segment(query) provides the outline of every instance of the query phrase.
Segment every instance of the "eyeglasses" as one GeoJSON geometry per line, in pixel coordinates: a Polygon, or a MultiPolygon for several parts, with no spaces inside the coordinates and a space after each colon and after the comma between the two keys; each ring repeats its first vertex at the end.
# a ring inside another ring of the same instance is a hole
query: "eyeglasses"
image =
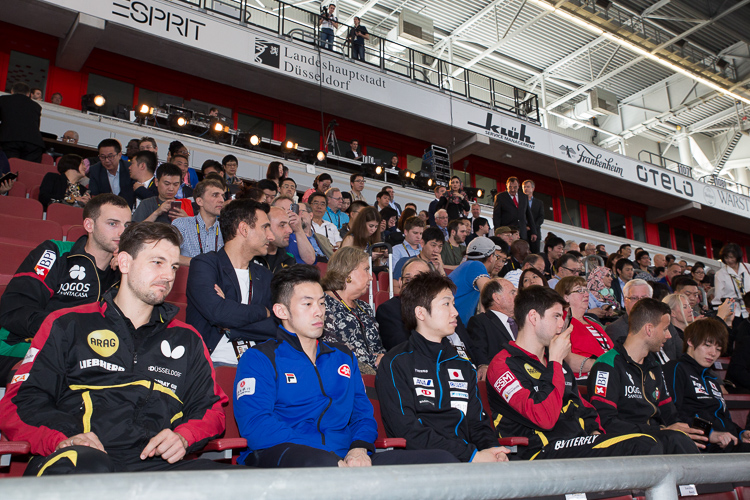
{"type": "Polygon", "coordinates": [[[638,301],[647,298],[651,298],[648,296],[628,296],[624,299],[631,301],[638,301]]]}
{"type": "Polygon", "coordinates": [[[98,158],[102,161],[106,161],[104,160],[110,161],[119,155],[119,153],[115,154],[101,155],[98,155],[98,158]]]}
{"type": "Polygon", "coordinates": [[[326,207],[327,205],[327,203],[325,202],[314,202],[310,204],[315,207],[326,207]]]}
{"type": "Polygon", "coordinates": [[[588,290],[583,288],[579,288],[572,290],[568,293],[571,294],[587,294],[588,292],[588,290]]]}
{"type": "Polygon", "coordinates": [[[434,218],[439,219],[448,219],[448,216],[437,216],[434,218]]]}
{"type": "Polygon", "coordinates": [[[565,266],[561,266],[561,268],[566,270],[576,275],[580,274],[582,270],[578,269],[572,269],[565,266]]]}
{"type": "Polygon", "coordinates": [[[352,182],[359,183],[363,183],[363,185],[366,181],[363,179],[356,179],[352,182]]]}

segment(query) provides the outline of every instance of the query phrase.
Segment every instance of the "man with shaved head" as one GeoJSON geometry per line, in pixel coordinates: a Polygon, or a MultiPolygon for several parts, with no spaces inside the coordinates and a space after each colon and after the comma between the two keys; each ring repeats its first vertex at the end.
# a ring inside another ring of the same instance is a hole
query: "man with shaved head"
{"type": "Polygon", "coordinates": [[[268,215],[271,225],[270,229],[274,236],[274,240],[269,242],[267,254],[265,256],[259,255],[254,258],[254,262],[267,268],[274,273],[279,270],[296,264],[296,260],[294,256],[286,251],[289,242],[290,236],[293,232],[287,211],[280,207],[276,206],[271,206],[268,215]]]}

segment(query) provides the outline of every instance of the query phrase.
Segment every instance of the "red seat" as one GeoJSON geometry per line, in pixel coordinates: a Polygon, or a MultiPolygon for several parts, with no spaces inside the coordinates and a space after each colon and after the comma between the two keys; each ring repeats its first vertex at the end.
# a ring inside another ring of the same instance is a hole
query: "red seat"
{"type": "Polygon", "coordinates": [[[85,236],[88,234],[84,227],[81,225],[75,225],[69,227],[66,233],[65,237],[66,241],[77,241],[80,237],[85,236]]]}
{"type": "Polygon", "coordinates": [[[0,284],[7,285],[23,261],[28,255],[33,248],[31,246],[8,244],[10,243],[0,243],[0,255],[2,255],[2,259],[0,259],[0,284]]]}
{"type": "Polygon", "coordinates": [[[4,216],[0,218],[0,242],[15,244],[17,245],[36,246],[48,239],[61,240],[63,235],[61,226],[57,222],[10,216],[4,216]]]}
{"type": "Polygon", "coordinates": [[[223,437],[209,442],[203,449],[204,452],[236,450],[237,453],[233,454],[232,461],[235,464],[237,456],[241,450],[247,447],[247,443],[245,439],[240,437],[239,431],[234,417],[233,406],[234,383],[236,372],[236,367],[232,366],[221,366],[215,368],[216,381],[228,397],[228,402],[224,409],[226,424],[225,422],[226,429],[223,437]]]}
{"type": "Polygon", "coordinates": [[[377,309],[381,304],[390,299],[389,293],[388,291],[380,290],[374,294],[374,307],[376,311],[377,309]]]}
{"type": "Polygon", "coordinates": [[[61,203],[52,203],[47,208],[47,220],[57,221],[62,226],[64,233],[73,226],[82,224],[83,220],[83,208],[61,203]]]}
{"type": "Polygon", "coordinates": [[[724,397],[732,419],[739,426],[744,429],[746,424],[747,419],[750,412],[750,394],[726,394],[724,397]]]}
{"type": "Polygon", "coordinates": [[[55,162],[54,158],[50,155],[46,153],[45,152],[42,156],[41,164],[46,165],[50,165],[54,166],[55,162]]]}
{"type": "Polygon", "coordinates": [[[487,384],[485,380],[485,382],[478,382],[477,386],[483,408],[489,419],[492,427],[494,430],[494,425],[493,416],[489,405],[487,384]]]}
{"type": "Polygon", "coordinates": [[[177,315],[174,317],[178,320],[184,323],[187,323],[186,318],[186,308],[187,304],[185,303],[169,301],[171,303],[179,308],[177,315]]]}
{"type": "Polygon", "coordinates": [[[32,199],[38,200],[39,198],[40,185],[35,185],[30,188],[28,197],[32,199]]]}
{"type": "Polygon", "coordinates": [[[187,303],[186,290],[189,268],[183,266],[178,268],[174,282],[172,286],[172,289],[166,300],[170,302],[174,302],[187,303]]]}
{"type": "Polygon", "coordinates": [[[324,276],[327,270],[327,263],[318,262],[314,265],[320,270],[321,276],[324,276]]]}
{"type": "Polygon", "coordinates": [[[28,460],[27,456],[30,452],[30,446],[28,442],[22,441],[9,441],[0,435],[0,455],[11,455],[11,461],[9,467],[0,467],[0,478],[11,477],[21,477],[25,471],[28,460]]]}
{"type": "Polygon", "coordinates": [[[406,444],[406,440],[402,438],[388,438],[382,420],[379,402],[375,388],[375,375],[364,375],[363,373],[362,377],[368,397],[373,407],[373,415],[377,423],[378,437],[375,443],[376,448],[382,449],[389,448],[405,448],[406,444]]]}
{"type": "Polygon", "coordinates": [[[379,291],[385,291],[387,292],[390,288],[390,281],[388,272],[382,272],[378,275],[377,282],[379,291]]]}
{"type": "Polygon", "coordinates": [[[43,174],[49,171],[49,166],[41,163],[37,163],[24,160],[17,158],[13,158],[9,159],[10,170],[14,172],[33,172],[43,174]]]}
{"type": "MultiPolygon", "coordinates": [[[[30,190],[41,185],[43,179],[46,174],[34,171],[28,171],[22,170],[18,172],[18,180],[24,183],[27,187],[30,190]]],[[[37,196],[33,199],[38,199],[38,193],[37,196]]]]}
{"type": "Polygon", "coordinates": [[[4,215],[20,217],[30,219],[36,219],[41,220],[44,212],[42,204],[38,201],[39,200],[15,197],[0,197],[0,213],[4,215]]]}
{"type": "Polygon", "coordinates": [[[13,185],[11,189],[8,193],[8,196],[26,198],[28,193],[28,189],[26,185],[22,182],[16,180],[13,185]]]}

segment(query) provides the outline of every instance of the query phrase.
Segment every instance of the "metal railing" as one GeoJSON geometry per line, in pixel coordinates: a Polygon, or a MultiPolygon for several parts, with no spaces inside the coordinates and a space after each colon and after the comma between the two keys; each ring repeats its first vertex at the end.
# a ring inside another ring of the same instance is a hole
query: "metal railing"
{"type": "Polygon", "coordinates": [[[691,178],[694,178],[692,167],[668,158],[651,152],[646,150],[641,150],[638,154],[638,159],[639,161],[670,170],[691,178]],[[648,160],[643,158],[647,156],[648,160]]]}
{"type": "Polygon", "coordinates": [[[746,196],[750,196],[750,186],[748,186],[714,174],[710,174],[697,179],[701,182],[713,185],[719,188],[734,192],[746,196]]]}
{"type": "MultiPolygon", "coordinates": [[[[351,44],[347,37],[352,27],[338,22],[344,36],[335,35],[331,53],[351,60],[352,64],[362,64],[393,74],[408,78],[416,83],[446,92],[476,104],[540,124],[538,95],[475,71],[470,70],[413,48],[370,33],[370,39],[365,41],[364,60],[355,60],[351,44]]],[[[319,12],[304,9],[276,0],[266,0],[262,2],[251,0],[170,0],[176,2],[191,5],[209,13],[233,20],[242,25],[256,27],[299,42],[321,47],[319,19],[319,12]]],[[[317,1],[306,5],[319,5],[317,1]]]]}
{"type": "Polygon", "coordinates": [[[102,474],[85,476],[61,476],[38,478],[2,479],[3,500],[104,498],[115,500],[168,497],[183,500],[214,498],[218,499],[259,498],[266,500],[328,500],[332,498],[364,500],[413,500],[419,498],[434,500],[477,500],[521,498],[572,493],[645,490],[647,500],[678,500],[676,485],[743,482],[750,479],[750,457],[745,454],[719,454],[713,455],[633,457],[602,459],[577,459],[503,463],[373,467],[367,468],[244,470],[102,474]]]}

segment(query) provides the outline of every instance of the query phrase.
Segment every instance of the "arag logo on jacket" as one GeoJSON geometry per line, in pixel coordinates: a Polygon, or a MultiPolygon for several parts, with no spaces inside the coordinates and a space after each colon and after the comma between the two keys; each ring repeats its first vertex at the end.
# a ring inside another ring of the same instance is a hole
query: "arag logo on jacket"
{"type": "Polygon", "coordinates": [[[117,350],[119,346],[119,339],[113,331],[104,329],[106,330],[97,330],[90,333],[87,338],[87,343],[92,350],[99,355],[106,358],[112,356],[117,350]]]}

